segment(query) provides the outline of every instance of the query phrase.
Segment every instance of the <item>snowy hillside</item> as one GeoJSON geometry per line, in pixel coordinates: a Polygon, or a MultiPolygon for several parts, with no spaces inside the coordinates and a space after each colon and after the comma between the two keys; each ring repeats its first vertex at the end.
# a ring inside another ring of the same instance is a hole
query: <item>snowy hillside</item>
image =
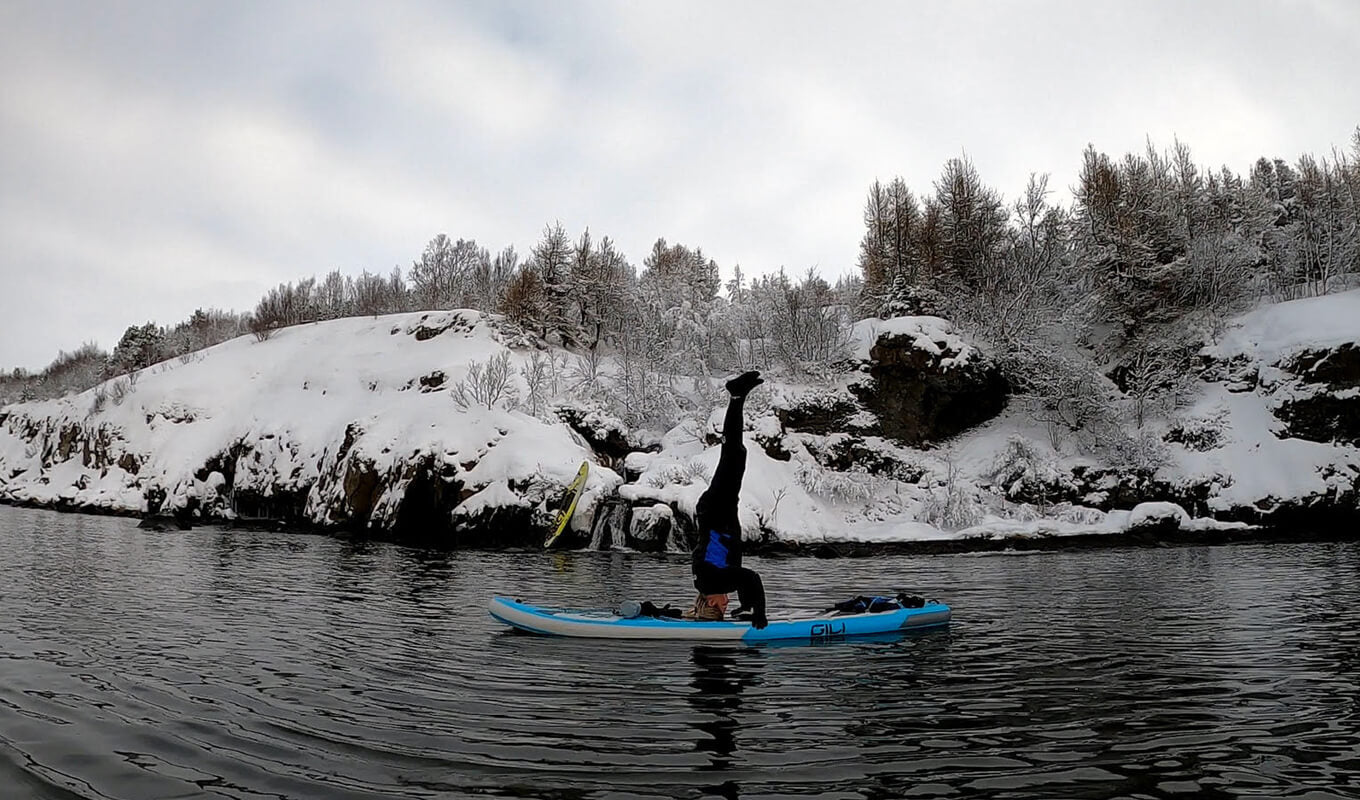
{"type": "MultiPolygon", "coordinates": [[[[269,518],[324,527],[373,530],[451,546],[516,546],[538,541],[563,488],[586,459],[594,464],[567,546],[615,546],[683,550],[691,539],[694,506],[716,462],[723,394],[717,381],[694,381],[695,411],[664,431],[629,430],[598,398],[620,367],[606,359],[597,364],[543,344],[496,318],[471,310],[344,319],[282,328],[264,340],[244,336],[57,400],[12,405],[0,410],[0,500],[78,509],[205,519],[269,518]]],[[[1052,446],[1020,397],[1007,402],[982,353],[939,317],[908,317],[858,324],[847,370],[831,383],[814,386],[772,378],[748,403],[748,470],[740,514],[748,537],[770,544],[866,543],[1116,532],[1144,528],[1193,530],[1230,524],[1190,517],[1170,500],[1203,517],[1268,522],[1271,510],[1318,508],[1354,515],[1360,471],[1355,425],[1360,376],[1350,372],[1360,335],[1360,291],[1263,308],[1236,321],[1203,356],[1205,367],[1192,407],[1160,424],[1168,459],[1151,476],[1106,468],[1090,456],[1052,446]],[[1349,415],[1352,428],[1321,436],[1327,413],[1349,415]]]]}
{"type": "MultiPolygon", "coordinates": [[[[433,463],[441,476],[457,484],[462,514],[507,502],[514,482],[513,504],[529,508],[568,482],[591,453],[564,425],[545,423],[526,414],[472,404],[464,409],[451,400],[450,387],[465,378],[471,366],[510,352],[486,318],[474,311],[348,319],[281,329],[264,342],[242,336],[188,358],[147,368],[131,387],[114,381],[75,396],[7,408],[0,434],[0,493],[11,500],[128,512],[185,511],[204,516],[301,517],[311,523],[391,528],[400,524],[403,511],[417,525],[407,494],[433,463]],[[366,482],[370,496],[358,496],[366,482]]],[[[581,507],[586,511],[619,480],[609,469],[594,469],[581,507]]],[[[457,533],[452,516],[442,521],[457,533]]]]}

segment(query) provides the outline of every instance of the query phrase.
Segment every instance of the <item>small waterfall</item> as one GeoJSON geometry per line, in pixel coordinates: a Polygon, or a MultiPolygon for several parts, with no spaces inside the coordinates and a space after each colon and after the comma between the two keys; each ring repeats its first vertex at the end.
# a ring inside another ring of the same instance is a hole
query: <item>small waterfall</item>
{"type": "Polygon", "coordinates": [[[603,501],[597,509],[594,519],[589,547],[590,550],[621,549],[627,546],[627,536],[631,507],[627,500],[617,497],[612,497],[603,501]]]}
{"type": "Polygon", "coordinates": [[[691,546],[685,533],[680,530],[678,526],[672,526],[667,535],[664,550],[664,552],[675,554],[681,554],[690,552],[691,546]]]}
{"type": "Polygon", "coordinates": [[[611,539],[610,550],[622,550],[627,544],[627,536],[631,506],[625,502],[610,510],[610,527],[611,539]]]}
{"type": "Polygon", "coordinates": [[[593,522],[590,541],[587,547],[588,550],[600,550],[604,532],[607,525],[607,514],[602,506],[597,511],[593,522]]]}

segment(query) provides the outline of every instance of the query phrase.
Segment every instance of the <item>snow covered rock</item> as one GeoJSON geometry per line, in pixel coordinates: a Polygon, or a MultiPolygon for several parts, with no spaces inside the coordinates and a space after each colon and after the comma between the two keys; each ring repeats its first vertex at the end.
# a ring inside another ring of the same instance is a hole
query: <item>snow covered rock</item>
{"type": "Polygon", "coordinates": [[[789,431],[825,436],[847,433],[892,439],[900,445],[915,446],[946,439],[995,416],[1004,406],[1009,389],[995,364],[972,345],[962,339],[949,321],[934,316],[911,316],[886,320],[866,319],[855,324],[852,334],[852,360],[859,363],[859,376],[842,387],[789,393],[776,403],[774,410],[782,426],[789,431]]]}
{"type": "Polygon", "coordinates": [[[1191,520],[1190,515],[1179,505],[1168,502],[1149,502],[1139,504],[1130,511],[1124,528],[1129,532],[1151,532],[1162,533],[1184,529],[1191,520]]]}
{"type": "Polygon", "coordinates": [[[1281,438],[1291,437],[1317,442],[1360,445],[1360,289],[1347,292],[1265,306],[1241,317],[1225,334],[1222,341],[1202,351],[1207,366],[1205,376],[1230,381],[1233,391],[1253,390],[1267,399],[1270,412],[1283,423],[1281,438]]]}
{"type": "Polygon", "coordinates": [[[870,380],[851,385],[851,390],[878,421],[876,433],[910,446],[947,438],[996,416],[1004,407],[1009,388],[996,365],[958,335],[951,323],[938,317],[900,317],[888,320],[865,320],[857,324],[855,333],[860,355],[867,357],[870,380]]]}
{"type": "Polygon", "coordinates": [[[1272,411],[1284,423],[1289,434],[1299,438],[1322,442],[1340,442],[1360,446],[1360,343],[1347,342],[1330,348],[1304,350],[1278,363],[1279,368],[1298,380],[1280,400],[1272,411]]]}
{"type": "Polygon", "coordinates": [[[667,551],[678,552],[684,549],[683,537],[671,506],[662,503],[650,505],[638,506],[632,509],[628,538],[630,545],[639,550],[650,551],[667,551]]]}
{"type": "Polygon", "coordinates": [[[623,422],[601,411],[572,404],[563,403],[553,406],[552,413],[584,439],[596,455],[614,462],[620,462],[633,451],[647,449],[633,439],[623,422]]]}

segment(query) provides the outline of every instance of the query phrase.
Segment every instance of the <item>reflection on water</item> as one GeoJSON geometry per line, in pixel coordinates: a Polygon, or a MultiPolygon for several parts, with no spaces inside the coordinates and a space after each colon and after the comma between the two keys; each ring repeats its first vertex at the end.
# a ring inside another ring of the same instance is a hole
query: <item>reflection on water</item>
{"type": "Polygon", "coordinates": [[[755,680],[758,664],[743,666],[740,659],[758,658],[761,651],[730,646],[696,645],[691,652],[692,673],[690,701],[702,719],[694,726],[708,736],[696,741],[696,750],[711,754],[710,763],[699,768],[709,770],[725,770],[731,767],[733,754],[736,750],[736,737],[743,690],[755,680]]]}
{"type": "Polygon", "coordinates": [[[812,646],[762,646],[551,639],[511,633],[489,619],[484,602],[494,592],[578,607],[610,607],[628,598],[685,603],[690,593],[687,561],[618,554],[444,553],[323,537],[213,530],[165,533],[138,531],[131,521],[0,508],[0,798],[371,798],[375,797],[692,798],[1356,797],[1360,771],[1360,546],[1329,544],[817,561],[759,560],[775,607],[817,608],[857,592],[907,589],[954,604],[956,622],[944,630],[812,646]]]}

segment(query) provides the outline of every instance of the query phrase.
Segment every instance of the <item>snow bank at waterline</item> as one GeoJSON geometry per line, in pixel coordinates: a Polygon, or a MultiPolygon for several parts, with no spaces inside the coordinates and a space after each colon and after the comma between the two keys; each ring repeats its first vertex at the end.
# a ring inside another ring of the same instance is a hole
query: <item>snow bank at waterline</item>
{"type": "MultiPolygon", "coordinates": [[[[124,513],[167,513],[203,519],[270,517],[328,527],[404,533],[451,546],[525,544],[551,517],[554,505],[583,460],[594,464],[565,545],[614,543],[683,551],[689,542],[695,504],[714,468],[724,395],[718,381],[699,382],[690,398],[697,411],[666,431],[625,430],[571,369],[574,356],[536,341],[494,317],[467,310],[345,319],[280,329],[267,339],[239,338],[76,395],[0,408],[0,501],[124,513]],[[460,383],[498,358],[507,371],[503,396],[454,402],[460,383]],[[530,385],[529,367],[551,361],[551,379],[530,385]]],[[[852,371],[833,386],[812,387],[773,376],[748,401],[748,469],[739,513],[748,537],[772,543],[882,543],[1236,528],[1252,509],[1321,502],[1351,504],[1360,479],[1360,449],[1348,442],[1299,439],[1276,416],[1281,403],[1323,390],[1285,369],[1296,354],[1360,341],[1360,291],[1268,307],[1237,320],[1203,357],[1233,367],[1207,376],[1177,424],[1208,432],[1191,444],[1168,441],[1166,462],[1147,485],[1162,488],[1119,507],[1114,476],[1045,503],[1018,500],[1006,485],[993,485],[998,461],[1018,439],[1043,462],[1026,468],[1052,473],[1055,485],[1102,467],[1089,456],[1053,446],[1019,397],[998,416],[933,447],[913,448],[872,434],[868,411],[856,412],[849,432],[810,433],[781,423],[780,410],[811,394],[853,399],[846,386],[864,377],[852,371]]],[[[938,317],[859,322],[854,331],[853,356],[866,362],[881,337],[934,353],[938,370],[976,363],[980,352],[938,317]]],[[[604,388],[617,365],[606,359],[600,372],[604,388]]]]}

